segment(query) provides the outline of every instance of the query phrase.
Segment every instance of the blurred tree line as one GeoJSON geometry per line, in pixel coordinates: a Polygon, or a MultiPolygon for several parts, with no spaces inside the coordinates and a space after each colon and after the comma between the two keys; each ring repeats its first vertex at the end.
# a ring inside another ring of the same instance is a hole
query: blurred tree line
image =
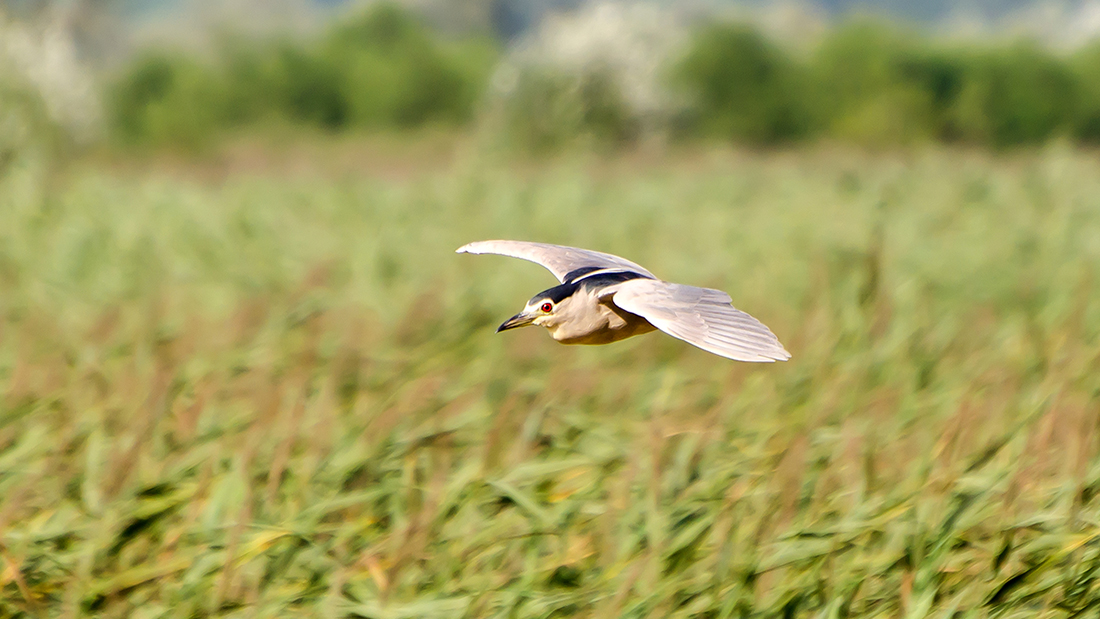
{"type": "Polygon", "coordinates": [[[335,131],[353,128],[378,129],[408,129],[431,123],[459,125],[470,122],[498,53],[495,45],[488,39],[441,40],[409,14],[393,5],[380,4],[356,18],[342,21],[315,40],[264,40],[225,36],[212,61],[180,53],[152,52],[137,58],[109,88],[106,99],[113,132],[121,142],[198,146],[224,130],[266,123],[309,125],[335,131]]]}
{"type": "MultiPolygon", "coordinates": [[[[1007,147],[1062,137],[1089,144],[1100,142],[1100,44],[1061,55],[1032,43],[941,43],[881,22],[855,22],[835,28],[810,53],[793,52],[746,25],[711,23],[692,34],[683,52],[668,60],[660,78],[676,105],[661,117],[661,130],[676,138],[716,138],[761,146],[822,138],[885,146],[928,141],[1007,147]]],[[[622,144],[637,139],[643,123],[620,92],[623,85],[605,71],[578,81],[566,79],[542,67],[512,80],[511,91],[494,93],[489,81],[503,54],[491,38],[444,39],[395,6],[377,3],[361,16],[340,23],[309,41],[227,38],[212,59],[165,53],[148,54],[133,61],[110,86],[106,103],[112,134],[125,143],[195,146],[226,130],[275,121],[331,129],[401,130],[440,124],[465,127],[485,116],[506,116],[501,130],[522,136],[519,144],[533,148],[562,144],[581,134],[605,143],[622,144]],[[556,118],[570,119],[560,127],[550,127],[556,118]]]]}
{"type": "Polygon", "coordinates": [[[842,140],[885,145],[931,140],[1003,147],[1039,143],[1054,137],[1068,137],[1084,143],[1100,143],[1100,45],[1062,56],[1027,41],[1004,44],[940,44],[879,22],[858,22],[835,29],[805,58],[796,58],[752,30],[741,26],[716,25],[699,32],[675,73],[678,85],[693,96],[690,125],[695,132],[764,144],[826,136],[842,140]]]}

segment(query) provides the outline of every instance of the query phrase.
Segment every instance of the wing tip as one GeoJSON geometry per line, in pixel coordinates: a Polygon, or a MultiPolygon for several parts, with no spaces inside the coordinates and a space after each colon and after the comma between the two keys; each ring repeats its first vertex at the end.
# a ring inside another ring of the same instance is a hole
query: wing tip
{"type": "Polygon", "coordinates": [[[760,363],[772,363],[788,361],[791,357],[789,354],[784,355],[776,354],[762,354],[753,359],[734,359],[736,360],[760,363]]]}
{"type": "Polygon", "coordinates": [[[485,240],[481,241],[476,241],[465,244],[454,251],[457,253],[468,253],[472,254],[493,253],[483,251],[482,248],[486,245],[492,243],[499,243],[500,241],[485,240]]]}
{"type": "Polygon", "coordinates": [[[792,356],[791,353],[776,342],[776,347],[773,349],[759,354],[763,361],[771,363],[778,362],[784,362],[790,360],[792,356]]]}

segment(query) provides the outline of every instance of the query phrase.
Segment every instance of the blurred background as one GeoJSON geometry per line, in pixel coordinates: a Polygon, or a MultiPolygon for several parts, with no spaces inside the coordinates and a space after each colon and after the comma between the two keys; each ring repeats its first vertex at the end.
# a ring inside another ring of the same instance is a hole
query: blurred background
{"type": "Polygon", "coordinates": [[[277,3],[97,0],[14,0],[3,3],[6,83],[40,103],[46,117],[79,142],[105,141],[118,146],[200,148],[236,135],[292,128],[335,133],[407,132],[428,127],[480,134],[526,150],[547,150],[580,140],[615,147],[692,137],[771,145],[826,139],[882,146],[934,141],[995,148],[1043,143],[1057,137],[1088,145],[1100,137],[1100,48],[1092,41],[1100,29],[1100,4],[1089,2],[758,2],[712,1],[632,3],[518,0],[409,1],[402,3],[284,0],[277,3]]]}
{"type": "Polygon", "coordinates": [[[1100,158],[1100,2],[1093,0],[850,1],[320,0],[0,0],[0,616],[179,617],[1076,617],[1100,606],[1100,158]],[[494,237],[553,242],[621,254],[671,281],[719,288],[773,329],[794,356],[787,364],[733,364],[658,333],[603,347],[560,347],[535,328],[495,335],[493,329],[554,280],[537,266],[500,257],[453,255],[460,244],[494,237]]]}

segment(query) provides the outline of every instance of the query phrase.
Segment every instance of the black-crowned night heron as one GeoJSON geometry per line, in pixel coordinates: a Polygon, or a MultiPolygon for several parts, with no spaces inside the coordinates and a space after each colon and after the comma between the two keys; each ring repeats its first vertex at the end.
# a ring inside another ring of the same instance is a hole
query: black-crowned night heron
{"type": "Polygon", "coordinates": [[[546,327],[554,339],[564,344],[607,344],[657,329],[709,352],[737,361],[766,362],[789,359],[790,355],[766,326],[748,314],[733,307],[729,296],[722,291],[664,282],[636,263],[610,254],[564,246],[520,241],[495,240],[470,243],[459,248],[456,253],[505,255],[538,263],[551,271],[561,284],[539,293],[530,299],[523,310],[500,325],[497,332],[529,325],[546,327]]]}

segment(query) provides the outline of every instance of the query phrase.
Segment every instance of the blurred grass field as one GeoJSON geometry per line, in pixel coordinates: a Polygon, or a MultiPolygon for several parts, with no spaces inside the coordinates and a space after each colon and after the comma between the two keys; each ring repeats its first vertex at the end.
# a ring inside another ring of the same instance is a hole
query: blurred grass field
{"type": "Polygon", "coordinates": [[[0,616],[207,617],[1085,617],[1100,604],[1100,462],[1097,445],[1100,218],[1100,166],[1094,154],[1054,144],[1039,152],[993,155],[933,148],[874,155],[830,148],[769,152],[695,150],[657,156],[571,157],[545,165],[509,164],[467,149],[422,165],[332,165],[311,150],[306,164],[213,165],[214,175],[153,164],[77,164],[60,171],[25,160],[9,161],[0,186],[0,616]],[[777,365],[734,364],[658,333],[606,347],[563,347],[534,329],[495,335],[493,328],[554,279],[535,265],[503,258],[453,255],[465,241],[518,237],[620,253],[673,281],[721,288],[778,334],[794,358],[777,365]]]}

